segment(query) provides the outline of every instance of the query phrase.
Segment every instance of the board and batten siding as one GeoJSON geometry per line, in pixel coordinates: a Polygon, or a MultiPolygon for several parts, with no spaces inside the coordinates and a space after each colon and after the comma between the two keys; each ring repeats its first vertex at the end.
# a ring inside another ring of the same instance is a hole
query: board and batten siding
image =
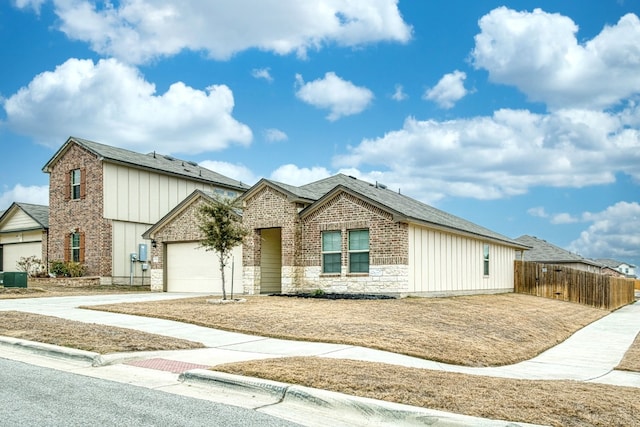
{"type": "MultiPolygon", "coordinates": [[[[131,264],[130,257],[130,253],[138,253],[138,245],[145,242],[148,246],[148,254],[151,254],[150,241],[142,239],[142,234],[149,228],[148,224],[133,223],[118,221],[112,221],[112,233],[113,237],[112,242],[112,276],[114,284],[128,284],[130,279],[131,264]]],[[[149,270],[143,273],[142,265],[139,261],[134,264],[134,275],[137,279],[144,275],[148,277],[150,273],[149,270]]]]}
{"type": "Polygon", "coordinates": [[[479,293],[513,292],[515,250],[497,243],[469,238],[415,225],[409,225],[409,294],[438,296],[443,295],[461,295],[479,293]],[[484,246],[487,242],[490,247],[490,268],[488,277],[484,275],[483,262],[484,246]]]}
{"type": "Polygon", "coordinates": [[[166,214],[195,190],[212,191],[216,188],[214,185],[182,178],[152,172],[109,163],[104,163],[104,217],[109,219],[147,224],[151,225],[157,222],[166,214]]]}

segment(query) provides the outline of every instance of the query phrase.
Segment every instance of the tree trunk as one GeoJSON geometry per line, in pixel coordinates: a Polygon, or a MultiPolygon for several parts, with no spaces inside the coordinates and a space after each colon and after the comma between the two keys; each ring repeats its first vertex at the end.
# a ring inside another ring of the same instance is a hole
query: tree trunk
{"type": "Polygon", "coordinates": [[[225,300],[227,299],[226,295],[225,282],[225,271],[224,273],[225,264],[224,260],[221,256],[220,263],[221,278],[222,286],[223,300],[225,300]]]}

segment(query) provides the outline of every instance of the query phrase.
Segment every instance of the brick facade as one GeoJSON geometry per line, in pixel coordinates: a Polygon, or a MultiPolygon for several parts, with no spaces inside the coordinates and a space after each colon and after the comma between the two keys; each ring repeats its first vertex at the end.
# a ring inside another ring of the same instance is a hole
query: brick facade
{"type": "Polygon", "coordinates": [[[161,291],[165,290],[166,244],[173,242],[193,241],[202,240],[204,237],[198,226],[199,220],[199,208],[206,202],[200,198],[188,205],[173,218],[161,227],[154,231],[153,236],[154,244],[150,247],[151,287],[151,291],[161,291]]]}
{"type": "Polygon", "coordinates": [[[286,194],[266,185],[245,201],[243,212],[243,222],[253,233],[243,247],[244,287],[245,293],[252,294],[260,292],[261,229],[281,227],[282,251],[282,292],[291,293],[321,289],[328,292],[361,292],[400,294],[408,290],[408,224],[395,222],[390,213],[345,192],[340,192],[307,215],[300,216],[300,211],[308,206],[288,199],[286,194]],[[348,274],[347,242],[348,230],[368,228],[370,237],[369,273],[348,274]],[[342,272],[338,274],[322,274],[321,232],[342,230],[342,272]]]}
{"type": "Polygon", "coordinates": [[[68,149],[58,160],[50,171],[49,212],[48,261],[63,261],[65,257],[65,243],[72,232],[78,232],[84,234],[84,261],[88,275],[104,277],[110,277],[112,273],[111,256],[112,234],[110,221],[103,218],[103,168],[102,163],[96,156],[79,146],[71,144],[68,149]],[[70,199],[70,189],[68,177],[73,169],[81,169],[85,175],[85,197],[80,199],[70,199]]]}

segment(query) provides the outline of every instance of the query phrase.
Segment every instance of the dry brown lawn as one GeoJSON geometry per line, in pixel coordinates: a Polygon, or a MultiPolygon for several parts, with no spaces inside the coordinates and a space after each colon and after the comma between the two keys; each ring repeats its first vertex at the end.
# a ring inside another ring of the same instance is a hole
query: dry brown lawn
{"type": "Polygon", "coordinates": [[[177,350],[203,348],[204,344],[128,329],[73,321],[51,316],[47,316],[15,311],[0,311],[0,336],[4,336],[68,347],[105,354],[119,352],[151,351],[160,350],[177,350]]]}
{"type": "Polygon", "coordinates": [[[72,287],[56,285],[54,281],[50,284],[44,284],[37,286],[29,286],[26,288],[5,288],[0,286],[0,299],[32,298],[87,295],[104,294],[129,293],[132,292],[149,292],[149,286],[125,286],[119,285],[109,286],[105,285],[95,286],[84,286],[72,287]]]}
{"type": "Polygon", "coordinates": [[[504,379],[434,371],[357,361],[299,357],[293,358],[274,359],[215,366],[215,370],[241,375],[257,377],[377,399],[480,417],[557,426],[640,426],[640,401],[638,389],[597,384],[590,384],[572,381],[537,381],[504,379]]]}
{"type": "Polygon", "coordinates": [[[529,359],[564,340],[577,330],[609,313],[603,310],[565,302],[517,294],[503,294],[444,298],[413,298],[382,300],[330,300],[267,296],[247,298],[247,302],[234,304],[209,304],[204,297],[178,300],[96,306],[87,308],[161,318],[192,323],[207,327],[278,338],[336,343],[369,347],[452,364],[474,366],[505,365],[529,359]]]}
{"type": "Polygon", "coordinates": [[[623,359],[620,363],[616,369],[629,371],[640,372],[640,334],[638,334],[632,345],[626,353],[623,359]]]}
{"type": "MultiPolygon", "coordinates": [[[[91,307],[96,309],[165,318],[223,329],[275,337],[362,345],[452,363],[476,366],[505,364],[530,358],[561,341],[583,326],[609,313],[580,305],[516,294],[452,298],[363,301],[306,299],[277,297],[250,297],[245,304],[209,304],[202,298],[91,307]]],[[[215,366],[215,370],[269,379],[379,399],[482,417],[560,426],[639,426],[640,401],[637,389],[566,381],[531,381],[494,378],[408,368],[384,364],[343,360],[295,357],[215,366]]],[[[10,336],[88,350],[101,353],[202,347],[198,344],[117,328],[67,321],[58,318],[13,312],[0,312],[0,335],[10,336]]],[[[636,340],[619,368],[640,371],[640,338],[636,340]]]]}

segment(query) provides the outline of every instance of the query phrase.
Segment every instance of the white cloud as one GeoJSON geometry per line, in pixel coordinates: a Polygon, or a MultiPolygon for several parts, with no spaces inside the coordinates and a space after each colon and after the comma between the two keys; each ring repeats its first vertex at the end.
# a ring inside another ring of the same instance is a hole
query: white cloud
{"type": "Polygon", "coordinates": [[[448,109],[452,108],[455,104],[458,101],[465,96],[468,92],[464,86],[464,81],[466,78],[466,73],[456,70],[453,73],[445,74],[435,86],[427,90],[422,98],[433,101],[438,104],[441,108],[448,109]]]}
{"type": "Polygon", "coordinates": [[[622,261],[636,259],[640,259],[640,204],[636,202],[629,202],[621,201],[600,212],[594,213],[587,212],[582,215],[583,220],[591,223],[587,229],[581,232],[580,237],[569,245],[570,250],[579,253],[583,256],[591,258],[612,258],[622,261]]]}
{"type": "Polygon", "coordinates": [[[258,69],[253,69],[252,72],[252,76],[257,79],[263,79],[269,82],[273,82],[273,78],[270,73],[270,69],[268,68],[262,68],[258,69]]]}
{"type": "Polygon", "coordinates": [[[548,218],[549,215],[546,212],[544,207],[534,207],[527,210],[527,213],[531,216],[542,218],[548,218]]]}
{"type": "Polygon", "coordinates": [[[552,216],[551,221],[552,224],[568,224],[575,223],[580,221],[580,219],[575,217],[568,213],[560,213],[552,216]]]}
{"type": "MultiPolygon", "coordinates": [[[[319,49],[328,44],[351,47],[382,41],[407,42],[411,37],[412,28],[404,22],[397,6],[397,0],[318,0],[311,2],[292,0],[242,0],[228,1],[174,0],[131,0],[119,2],[99,2],[95,0],[51,0],[60,22],[60,28],[69,38],[86,42],[99,54],[116,57],[125,62],[142,63],[158,57],[174,55],[183,50],[203,51],[213,58],[226,60],[236,53],[255,48],[283,55],[295,52],[303,58],[309,49],[319,49]]],[[[43,0],[20,0],[18,7],[43,4],[43,0]]]]}
{"type": "Polygon", "coordinates": [[[397,183],[407,193],[422,200],[434,201],[446,195],[482,199],[493,199],[526,193],[530,187],[542,186],[582,188],[587,186],[615,182],[615,172],[626,173],[640,180],[640,145],[637,130],[627,129],[619,117],[608,113],[576,110],[565,110],[546,115],[535,114],[525,110],[503,110],[495,111],[494,116],[444,121],[407,119],[401,129],[389,132],[382,137],[362,140],[358,145],[349,147],[347,153],[334,158],[334,167],[345,167],[384,173],[390,183],[397,183]]]}
{"type": "Polygon", "coordinates": [[[296,85],[298,88],[296,96],[303,101],[318,108],[329,109],[330,113],[327,117],[328,120],[333,121],[345,116],[357,114],[361,112],[369,106],[375,96],[368,88],[355,86],[352,82],[344,80],[338,76],[333,72],[327,72],[323,78],[311,82],[305,83],[300,74],[296,75],[296,85]]]}
{"type": "Polygon", "coordinates": [[[395,91],[393,95],[391,97],[392,99],[398,101],[402,101],[408,98],[408,96],[404,91],[404,89],[402,85],[398,84],[395,87],[395,91]]]}
{"type": "Polygon", "coordinates": [[[211,86],[205,91],[195,89],[176,81],[164,94],[156,94],[154,85],[146,81],[137,69],[123,64],[114,59],[101,60],[95,64],[90,60],[69,59],[53,71],[44,72],[36,76],[29,84],[2,102],[7,116],[6,125],[14,132],[32,137],[38,142],[55,147],[72,135],[125,146],[136,151],[150,151],[192,153],[214,150],[221,150],[233,144],[249,145],[252,139],[251,129],[233,118],[234,98],[230,89],[223,85],[211,86]]]}
{"type": "Polygon", "coordinates": [[[206,160],[199,163],[200,166],[249,185],[252,185],[260,179],[255,176],[251,170],[244,165],[234,164],[226,162],[209,160],[206,160]]]}
{"type": "Polygon", "coordinates": [[[12,203],[17,202],[44,205],[49,205],[49,190],[48,185],[42,186],[24,186],[20,184],[16,184],[13,188],[9,189],[5,187],[4,192],[0,194],[0,210],[6,210],[12,203]]]}
{"type": "Polygon", "coordinates": [[[21,8],[31,8],[38,14],[39,14],[42,4],[43,4],[48,0],[14,0],[16,7],[21,8]]]}
{"type": "Polygon", "coordinates": [[[266,140],[270,142],[275,142],[284,141],[288,139],[288,137],[286,133],[278,129],[272,128],[265,130],[264,135],[266,140]]]}
{"type": "Polygon", "coordinates": [[[331,172],[323,167],[301,168],[292,164],[287,164],[281,166],[271,173],[270,179],[291,185],[298,186],[310,183],[331,176],[331,172]]]}
{"type": "Polygon", "coordinates": [[[634,13],[623,16],[616,25],[605,27],[595,38],[580,44],[576,38],[578,27],[570,18],[536,9],[532,12],[518,12],[501,6],[482,17],[479,22],[481,32],[475,36],[475,47],[472,53],[475,68],[488,70],[492,82],[516,86],[532,100],[546,103],[551,109],[570,108],[606,108],[640,92],[640,20],[634,13]]]}

